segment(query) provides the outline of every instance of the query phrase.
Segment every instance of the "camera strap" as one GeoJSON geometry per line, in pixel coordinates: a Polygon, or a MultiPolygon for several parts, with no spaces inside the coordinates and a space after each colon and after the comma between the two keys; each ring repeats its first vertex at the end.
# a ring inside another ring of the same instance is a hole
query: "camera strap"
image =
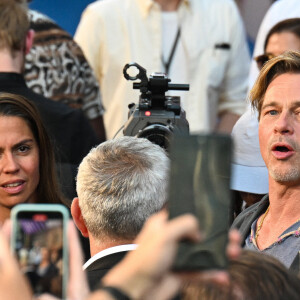
{"type": "Polygon", "coordinates": [[[177,45],[180,37],[181,31],[180,27],[178,27],[177,33],[175,39],[173,43],[172,49],[171,51],[167,62],[164,61],[163,56],[164,55],[161,55],[161,59],[164,67],[165,69],[165,73],[168,75],[170,67],[170,66],[172,62],[177,45]]]}

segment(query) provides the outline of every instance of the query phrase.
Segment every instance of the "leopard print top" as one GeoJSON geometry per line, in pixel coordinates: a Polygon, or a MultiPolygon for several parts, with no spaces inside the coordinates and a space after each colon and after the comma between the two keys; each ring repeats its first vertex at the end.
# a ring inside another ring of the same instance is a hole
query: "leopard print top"
{"type": "Polygon", "coordinates": [[[104,111],[101,100],[99,85],[93,71],[84,56],[80,48],[69,34],[61,28],[52,20],[46,16],[33,10],[29,10],[30,26],[35,32],[35,36],[33,46],[29,53],[26,55],[25,68],[25,78],[28,86],[36,92],[55,101],[60,101],[74,108],[78,108],[82,109],[88,119],[93,119],[102,115],[104,111]]]}

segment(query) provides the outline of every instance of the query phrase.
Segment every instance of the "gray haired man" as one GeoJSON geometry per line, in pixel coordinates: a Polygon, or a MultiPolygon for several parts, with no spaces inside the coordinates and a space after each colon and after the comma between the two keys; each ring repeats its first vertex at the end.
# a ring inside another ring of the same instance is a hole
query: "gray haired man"
{"type": "Polygon", "coordinates": [[[162,209],[166,201],[167,177],[169,166],[169,160],[164,150],[160,147],[145,139],[130,137],[122,137],[117,139],[107,141],[94,148],[90,152],[83,160],[79,167],[77,178],[77,191],[78,197],[73,200],[71,210],[73,218],[82,235],[89,238],[91,257],[85,264],[84,268],[87,272],[90,286],[92,290],[108,270],[121,260],[128,251],[135,249],[137,245],[132,243],[149,216],[162,209]]]}

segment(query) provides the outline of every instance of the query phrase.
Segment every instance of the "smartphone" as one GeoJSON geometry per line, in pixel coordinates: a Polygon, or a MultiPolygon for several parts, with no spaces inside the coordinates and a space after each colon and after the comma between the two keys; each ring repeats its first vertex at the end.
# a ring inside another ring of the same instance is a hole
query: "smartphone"
{"type": "Polygon", "coordinates": [[[27,277],[32,288],[34,295],[38,296],[44,293],[48,293],[61,299],[66,299],[66,290],[68,278],[68,249],[67,228],[69,217],[69,211],[65,206],[58,204],[18,204],[11,211],[12,227],[11,247],[18,261],[21,270],[27,277]]]}
{"type": "Polygon", "coordinates": [[[230,181],[231,159],[232,143],[230,135],[212,134],[202,134],[204,135],[174,136],[171,142],[170,151],[171,166],[168,199],[169,218],[173,218],[186,213],[190,213],[196,216],[199,222],[200,230],[204,233],[205,239],[197,244],[186,241],[180,242],[178,251],[173,268],[174,270],[187,271],[211,269],[222,269],[227,267],[226,247],[228,240],[228,232],[230,224],[231,195],[230,190],[230,181]]]}

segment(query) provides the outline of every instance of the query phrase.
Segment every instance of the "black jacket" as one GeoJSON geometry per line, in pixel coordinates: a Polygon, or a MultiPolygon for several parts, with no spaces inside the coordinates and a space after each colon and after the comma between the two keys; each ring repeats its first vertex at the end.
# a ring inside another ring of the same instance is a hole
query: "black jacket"
{"type": "Polygon", "coordinates": [[[92,291],[96,290],[99,287],[100,281],[108,271],[121,261],[127,253],[129,251],[124,251],[105,256],[97,260],[87,267],[86,269],[88,280],[89,285],[91,290],[92,291]]]}

